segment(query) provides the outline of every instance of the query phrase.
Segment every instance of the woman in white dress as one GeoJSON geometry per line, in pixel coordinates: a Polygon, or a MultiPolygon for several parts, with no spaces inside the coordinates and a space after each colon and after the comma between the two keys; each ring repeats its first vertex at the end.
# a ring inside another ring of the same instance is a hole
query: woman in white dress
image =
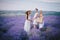
{"type": "Polygon", "coordinates": [[[31,11],[29,10],[27,11],[26,12],[26,19],[24,27],[24,30],[28,33],[30,30],[31,26],[30,22],[31,24],[31,18],[30,17],[31,11]]]}
{"type": "Polygon", "coordinates": [[[39,22],[39,29],[43,28],[44,26],[44,20],[42,12],[42,10],[40,10],[40,15],[39,19],[40,17],[39,22]]]}
{"type": "Polygon", "coordinates": [[[33,25],[35,29],[37,24],[38,13],[38,9],[36,7],[36,12],[33,18],[33,25]]]}

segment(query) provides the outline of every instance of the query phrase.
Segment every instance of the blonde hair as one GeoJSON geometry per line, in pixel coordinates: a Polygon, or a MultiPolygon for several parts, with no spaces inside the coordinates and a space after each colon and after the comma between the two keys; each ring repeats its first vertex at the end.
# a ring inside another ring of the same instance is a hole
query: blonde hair
{"type": "Polygon", "coordinates": [[[40,14],[42,14],[42,10],[40,10],[40,14]]]}
{"type": "Polygon", "coordinates": [[[41,9],[40,12],[40,16],[43,16],[42,11],[41,9]]]}

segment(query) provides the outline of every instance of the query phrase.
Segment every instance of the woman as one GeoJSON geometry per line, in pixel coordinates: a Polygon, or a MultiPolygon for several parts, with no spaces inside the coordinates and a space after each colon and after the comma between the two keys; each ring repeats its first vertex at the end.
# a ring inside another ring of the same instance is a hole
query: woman
{"type": "Polygon", "coordinates": [[[35,29],[37,24],[38,13],[38,9],[36,7],[35,11],[36,9],[36,12],[33,18],[33,25],[35,29]]]}
{"type": "Polygon", "coordinates": [[[44,24],[44,20],[42,12],[42,10],[40,10],[40,20],[39,25],[39,29],[43,28],[44,24]]]}
{"type": "Polygon", "coordinates": [[[26,12],[26,19],[24,27],[24,30],[27,32],[31,31],[30,30],[30,26],[31,28],[30,23],[31,22],[30,17],[31,11],[29,10],[27,11],[26,12]]]}
{"type": "Polygon", "coordinates": [[[42,12],[42,10],[40,10],[40,15],[38,19],[39,25],[39,29],[42,29],[44,26],[44,20],[42,12]]]}

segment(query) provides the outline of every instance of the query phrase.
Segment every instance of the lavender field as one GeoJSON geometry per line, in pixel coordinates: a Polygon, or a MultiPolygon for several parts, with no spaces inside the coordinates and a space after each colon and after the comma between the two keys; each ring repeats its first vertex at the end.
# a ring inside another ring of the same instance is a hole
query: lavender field
{"type": "MultiPolygon", "coordinates": [[[[38,29],[34,29],[32,28],[30,32],[30,33],[29,37],[26,32],[25,32],[23,28],[24,28],[25,16],[26,15],[18,15],[14,16],[0,16],[0,40],[60,40],[60,16],[54,15],[44,15],[44,19],[45,25],[44,24],[45,29],[44,27],[43,31],[42,31],[38,29]]],[[[31,25],[32,27],[32,24],[31,25]]]]}

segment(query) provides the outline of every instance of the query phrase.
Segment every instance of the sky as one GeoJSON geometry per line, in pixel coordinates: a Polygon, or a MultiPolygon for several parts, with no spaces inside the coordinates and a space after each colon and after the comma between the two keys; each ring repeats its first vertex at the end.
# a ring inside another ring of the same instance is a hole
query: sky
{"type": "Polygon", "coordinates": [[[33,9],[38,8],[39,10],[50,11],[60,11],[60,0],[0,0],[0,10],[35,10],[33,9]]]}

